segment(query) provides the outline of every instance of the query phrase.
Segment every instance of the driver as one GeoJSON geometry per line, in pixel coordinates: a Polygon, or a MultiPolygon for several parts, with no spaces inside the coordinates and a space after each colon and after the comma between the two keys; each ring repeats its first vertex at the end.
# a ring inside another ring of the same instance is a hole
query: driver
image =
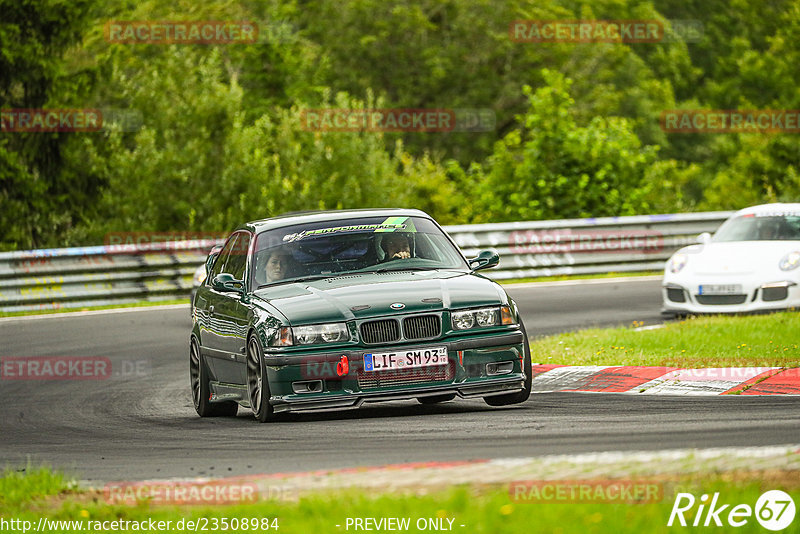
{"type": "Polygon", "coordinates": [[[385,253],[385,257],[384,261],[388,261],[396,259],[407,259],[411,257],[409,242],[407,237],[401,234],[389,234],[382,239],[381,246],[385,253]]]}
{"type": "Polygon", "coordinates": [[[758,230],[758,240],[775,240],[780,238],[779,234],[780,232],[779,222],[768,219],[761,221],[759,221],[758,230]]]}

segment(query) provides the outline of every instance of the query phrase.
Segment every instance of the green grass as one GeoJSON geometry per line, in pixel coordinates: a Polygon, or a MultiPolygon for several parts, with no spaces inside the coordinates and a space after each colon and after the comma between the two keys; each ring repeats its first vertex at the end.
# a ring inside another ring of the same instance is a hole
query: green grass
{"type": "Polygon", "coordinates": [[[552,336],[533,341],[531,347],[532,361],[546,364],[589,365],[627,365],[705,367],[770,366],[800,367],[800,312],[782,312],[768,315],[742,316],[706,316],[668,323],[662,329],[635,331],[641,323],[635,323],[628,327],[586,330],[552,336]]]}
{"type": "Polygon", "coordinates": [[[637,277],[661,275],[664,271],[638,271],[634,272],[614,272],[590,274],[560,275],[522,278],[510,280],[498,280],[499,283],[511,285],[520,283],[539,282],[564,281],[572,280],[597,279],[624,277],[637,277]]]}
{"type": "MultiPolygon", "coordinates": [[[[310,494],[289,502],[263,501],[247,505],[162,507],[141,503],[135,506],[108,505],[100,492],[75,492],[61,475],[42,470],[22,474],[8,474],[0,482],[0,518],[29,520],[36,525],[40,517],[58,520],[82,521],[86,532],[94,521],[130,520],[171,521],[173,526],[168,532],[186,532],[173,527],[180,520],[207,521],[209,527],[222,518],[277,518],[278,533],[329,533],[346,532],[347,518],[411,518],[410,532],[416,532],[415,523],[420,518],[445,519],[453,519],[453,531],[467,533],[498,533],[552,532],[566,534],[668,532],[682,527],[665,527],[677,492],[689,488],[698,498],[701,493],[720,492],[720,502],[755,505],[760,493],[778,488],[796,495],[800,479],[795,471],[771,472],[768,480],[758,473],[744,473],[707,476],[685,477],[664,481],[664,499],[654,503],[593,503],[516,502],[509,496],[508,486],[455,486],[427,494],[400,494],[381,491],[351,490],[310,494]],[[52,495],[47,502],[44,495],[52,495]]],[[[738,532],[762,532],[761,528],[753,517],[738,532]]],[[[50,526],[47,532],[73,532],[77,530],[50,526]]],[[[246,530],[229,529],[222,531],[237,532],[246,530]]],[[[711,531],[729,531],[725,527],[711,531]]]]}
{"type": "Polygon", "coordinates": [[[5,516],[7,511],[18,511],[24,505],[39,500],[47,496],[57,495],[70,488],[70,483],[62,473],[53,471],[45,467],[32,468],[29,463],[27,467],[17,470],[6,469],[0,478],[0,515],[5,516]]]}
{"type": "Polygon", "coordinates": [[[8,317],[55,314],[83,311],[103,310],[136,307],[149,307],[180,304],[189,304],[189,296],[185,298],[154,301],[142,301],[120,304],[116,304],[97,306],[90,306],[49,310],[42,310],[15,312],[6,312],[0,311],[0,317],[8,317]]]}

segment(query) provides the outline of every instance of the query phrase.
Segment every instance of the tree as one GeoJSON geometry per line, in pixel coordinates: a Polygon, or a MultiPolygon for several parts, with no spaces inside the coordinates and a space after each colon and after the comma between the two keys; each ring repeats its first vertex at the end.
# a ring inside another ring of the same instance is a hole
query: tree
{"type": "MultiPolygon", "coordinates": [[[[0,0],[0,51],[0,110],[23,109],[86,107],[86,96],[95,74],[91,65],[67,69],[62,60],[64,53],[81,40],[94,5],[93,0],[62,2],[54,0],[0,0]]],[[[66,165],[68,146],[76,142],[77,133],[32,133],[1,131],[0,139],[0,248],[30,248],[55,244],[59,235],[82,220],[92,208],[102,184],[96,175],[76,173],[66,165]]]]}
{"type": "Polygon", "coordinates": [[[569,93],[570,80],[555,71],[544,71],[543,75],[549,84],[535,91],[528,86],[523,90],[529,98],[529,110],[520,120],[522,128],[513,131],[496,144],[494,152],[488,161],[485,176],[478,189],[478,197],[486,200],[482,220],[502,220],[506,221],[582,217],[630,215],[647,210],[644,176],[646,170],[656,159],[657,147],[642,145],[627,119],[612,117],[595,117],[585,126],[578,125],[573,114],[574,102],[569,93]]]}

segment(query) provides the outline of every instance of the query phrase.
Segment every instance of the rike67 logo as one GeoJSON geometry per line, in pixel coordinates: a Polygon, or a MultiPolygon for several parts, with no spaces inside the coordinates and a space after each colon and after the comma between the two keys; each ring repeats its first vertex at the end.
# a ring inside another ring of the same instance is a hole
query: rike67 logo
{"type": "Polygon", "coordinates": [[[753,507],[747,504],[738,504],[734,505],[720,502],[720,493],[714,493],[712,497],[704,493],[698,501],[692,493],[678,493],[672,508],[667,526],[677,525],[698,527],[721,526],[741,527],[747,524],[754,516],[757,521],[763,528],[773,531],[779,531],[785,529],[793,522],[796,512],[795,503],[788,493],[778,490],[770,490],[760,496],[753,507]]]}

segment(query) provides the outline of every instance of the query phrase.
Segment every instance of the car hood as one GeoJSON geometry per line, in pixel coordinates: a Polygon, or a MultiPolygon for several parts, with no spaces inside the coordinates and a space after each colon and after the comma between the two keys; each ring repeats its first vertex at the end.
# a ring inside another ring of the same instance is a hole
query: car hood
{"type": "Polygon", "coordinates": [[[693,247],[686,250],[688,257],[687,270],[692,273],[701,275],[708,274],[746,274],[779,271],[778,262],[788,253],[794,250],[800,250],[800,241],[743,241],[741,242],[731,242],[709,243],[697,249],[693,247]]]}
{"type": "Polygon", "coordinates": [[[403,272],[352,274],[321,280],[297,283],[290,283],[256,290],[255,296],[276,308],[292,325],[323,323],[428,311],[500,304],[508,301],[506,294],[496,283],[475,274],[450,271],[407,271],[403,272]],[[402,309],[393,309],[392,304],[404,304],[402,309]]]}

